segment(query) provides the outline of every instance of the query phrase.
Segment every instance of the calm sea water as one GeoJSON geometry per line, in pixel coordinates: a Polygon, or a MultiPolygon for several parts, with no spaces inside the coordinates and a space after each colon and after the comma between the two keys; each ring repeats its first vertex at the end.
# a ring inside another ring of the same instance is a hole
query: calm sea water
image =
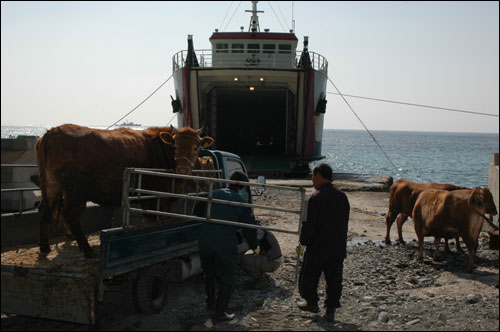
{"type": "MultiPolygon", "coordinates": [[[[373,131],[372,133],[391,159],[405,179],[420,182],[433,182],[450,183],[469,187],[482,186],[488,186],[489,165],[493,159],[493,153],[499,151],[499,134],[493,134],[414,132],[382,131],[373,131]]],[[[321,162],[327,162],[333,167],[335,172],[389,175],[396,179],[400,178],[395,169],[385,157],[365,131],[357,130],[325,130],[323,136],[323,144],[322,153],[327,158],[321,162]]],[[[42,136],[50,126],[1,126],[1,138],[15,137],[19,135],[31,135],[42,136]]],[[[91,126],[95,128],[103,128],[107,126],[91,126]]]]}
{"type": "MultiPolygon", "coordinates": [[[[493,160],[493,153],[499,151],[499,134],[493,134],[416,132],[379,131],[371,131],[389,157],[397,167],[404,178],[411,181],[448,183],[470,187],[487,186],[488,182],[489,165],[493,160]]],[[[323,147],[322,152],[326,157],[325,161],[331,165],[336,172],[389,175],[396,179],[400,178],[394,168],[365,131],[337,130],[325,130],[323,137],[323,147]]]]}

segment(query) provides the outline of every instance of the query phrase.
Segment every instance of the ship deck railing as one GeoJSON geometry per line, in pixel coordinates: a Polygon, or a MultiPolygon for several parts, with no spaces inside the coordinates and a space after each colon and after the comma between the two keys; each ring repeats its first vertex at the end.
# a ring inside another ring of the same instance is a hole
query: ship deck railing
{"type": "MultiPolygon", "coordinates": [[[[196,61],[192,59],[192,63],[197,62],[199,68],[248,68],[271,69],[298,69],[300,61],[302,55],[302,51],[295,52],[293,57],[291,52],[287,53],[251,53],[247,52],[237,53],[233,53],[230,51],[206,49],[207,50],[195,50],[196,61]]],[[[324,56],[314,52],[308,52],[310,57],[311,63],[313,69],[327,74],[328,66],[328,62],[324,56]]],[[[188,62],[188,50],[183,50],[175,54],[172,59],[173,65],[173,72],[185,67],[188,62]]]]}

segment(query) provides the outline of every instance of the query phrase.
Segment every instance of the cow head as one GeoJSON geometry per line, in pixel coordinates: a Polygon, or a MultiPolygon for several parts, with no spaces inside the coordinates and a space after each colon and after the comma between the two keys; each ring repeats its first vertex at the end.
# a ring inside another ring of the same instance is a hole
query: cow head
{"type": "Polygon", "coordinates": [[[174,171],[179,174],[190,175],[198,158],[198,153],[201,147],[208,147],[213,144],[214,140],[210,137],[206,136],[201,139],[199,135],[201,130],[198,131],[191,128],[185,127],[171,133],[167,132],[161,132],[160,137],[163,142],[167,144],[173,144],[174,148],[175,162],[176,166],[174,171]]]}
{"type": "Polygon", "coordinates": [[[471,194],[469,200],[469,204],[477,208],[481,211],[485,211],[485,213],[492,215],[497,215],[497,210],[491,193],[488,188],[483,188],[477,187],[471,194]]]}

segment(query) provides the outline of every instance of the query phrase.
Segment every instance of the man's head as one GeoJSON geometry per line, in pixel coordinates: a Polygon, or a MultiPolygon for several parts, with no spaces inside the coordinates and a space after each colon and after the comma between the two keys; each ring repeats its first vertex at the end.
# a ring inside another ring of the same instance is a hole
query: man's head
{"type": "MultiPolygon", "coordinates": [[[[237,181],[245,182],[249,182],[247,175],[240,171],[234,171],[230,177],[230,180],[237,181]]],[[[230,184],[229,187],[231,189],[238,192],[244,188],[246,186],[242,185],[234,184],[230,184]]]]}
{"type": "Polygon", "coordinates": [[[322,163],[315,166],[314,167],[312,173],[312,179],[314,187],[317,189],[322,185],[325,183],[328,183],[332,181],[333,173],[332,169],[328,164],[322,163]]]}

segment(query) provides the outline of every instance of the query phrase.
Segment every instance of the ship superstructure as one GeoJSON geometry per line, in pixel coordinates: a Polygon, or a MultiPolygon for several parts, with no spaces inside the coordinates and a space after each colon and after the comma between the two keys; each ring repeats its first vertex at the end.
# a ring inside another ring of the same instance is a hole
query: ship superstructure
{"type": "Polygon", "coordinates": [[[215,139],[215,148],[232,152],[242,156],[251,173],[282,175],[287,174],[306,174],[309,170],[309,163],[322,158],[321,152],[323,120],[326,109],[326,88],[328,64],[324,56],[308,51],[308,37],[304,37],[302,50],[297,52],[298,40],[294,32],[282,33],[271,32],[267,29],[262,33],[259,27],[257,1],[253,1],[252,15],[248,31],[232,32],[214,32],[210,38],[211,50],[194,50],[192,36],[188,35],[188,49],[173,55],[173,66],[176,97],[172,103],[174,112],[178,112],[178,127],[188,126],[196,129],[203,128],[206,134],[215,139]]]}

